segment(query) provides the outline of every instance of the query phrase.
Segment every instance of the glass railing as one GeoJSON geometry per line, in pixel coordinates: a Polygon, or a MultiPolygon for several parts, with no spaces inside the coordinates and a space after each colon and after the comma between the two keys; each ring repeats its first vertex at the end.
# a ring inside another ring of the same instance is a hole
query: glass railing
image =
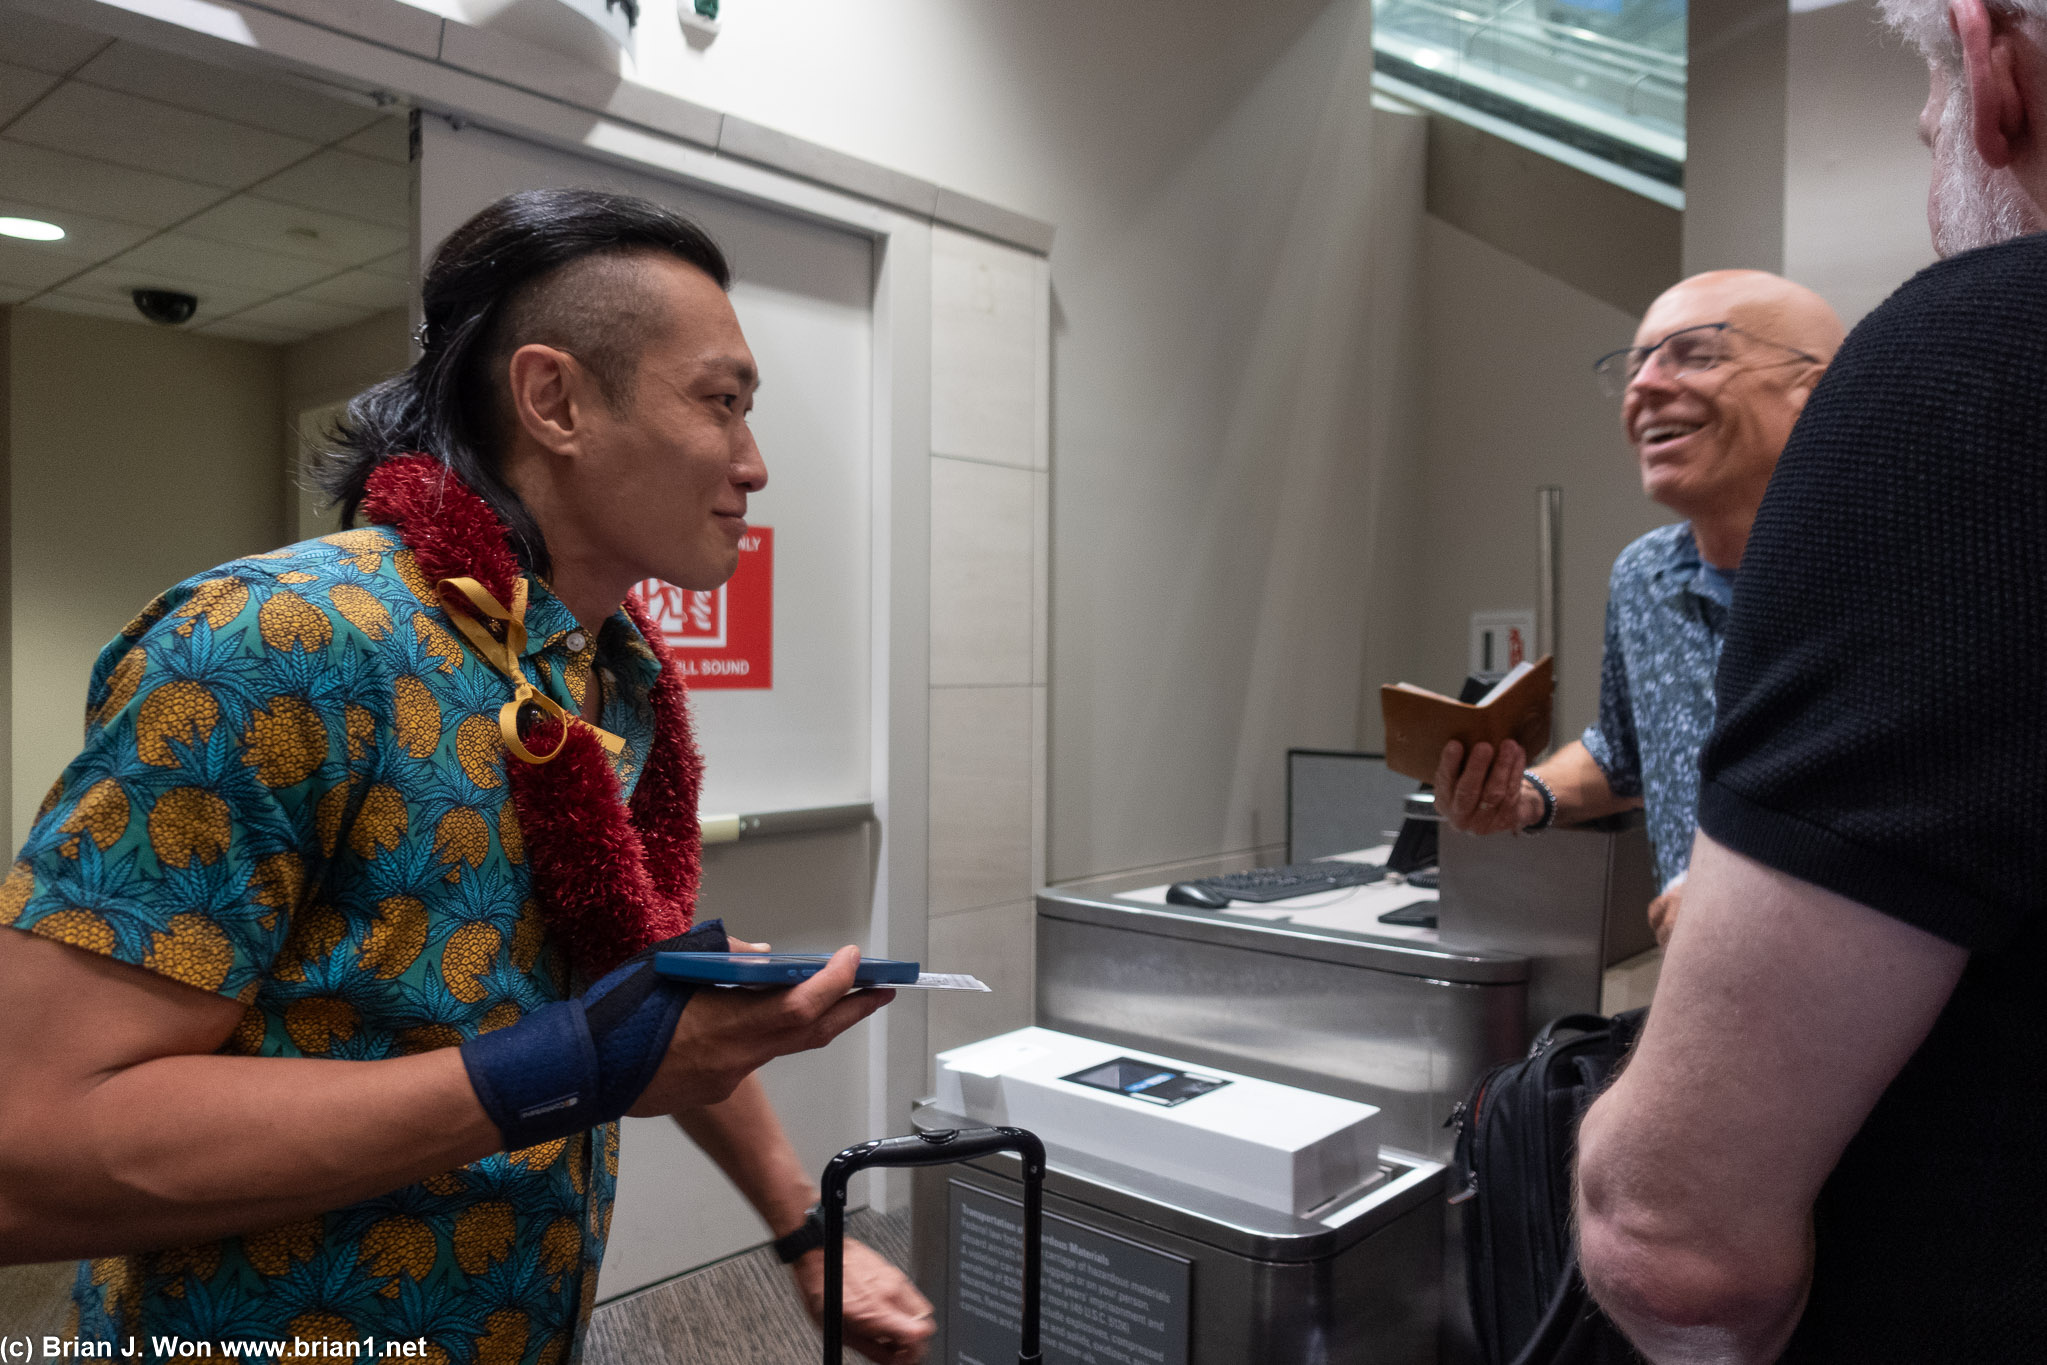
{"type": "Polygon", "coordinates": [[[1382,76],[1530,131],[1663,185],[1682,186],[1685,136],[1686,0],[1374,0],[1375,67],[1382,76]]]}

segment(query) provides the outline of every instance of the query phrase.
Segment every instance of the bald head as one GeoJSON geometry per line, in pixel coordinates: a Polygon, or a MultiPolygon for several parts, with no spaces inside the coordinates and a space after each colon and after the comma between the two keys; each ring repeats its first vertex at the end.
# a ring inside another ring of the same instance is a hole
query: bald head
{"type": "Polygon", "coordinates": [[[1799,350],[1824,361],[1831,360],[1846,332],[1835,310],[1815,292],[1775,274],[1755,270],[1718,270],[1695,275],[1671,287],[1652,304],[1642,321],[1637,344],[1647,345],[1680,328],[1714,322],[1728,321],[1757,337],[1799,350]]]}
{"type": "Polygon", "coordinates": [[[1635,347],[1655,352],[1632,376],[1623,398],[1622,422],[1637,453],[1645,494],[1691,520],[1702,554],[1718,566],[1733,567],[1775,465],[1803,405],[1846,334],[1831,306],[1809,289],[1760,270],[1725,270],[1696,275],[1670,288],[1651,305],[1637,329],[1635,347]],[[1671,340],[1673,334],[1728,323],[1732,329],[1671,340]]]}

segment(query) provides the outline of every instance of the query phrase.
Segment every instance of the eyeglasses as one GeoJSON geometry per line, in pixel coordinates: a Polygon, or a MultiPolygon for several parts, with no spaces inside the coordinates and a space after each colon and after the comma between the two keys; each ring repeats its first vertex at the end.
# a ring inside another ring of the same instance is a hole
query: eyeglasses
{"type": "Polygon", "coordinates": [[[1595,360],[1593,368],[1604,392],[1611,397],[1620,397],[1658,351],[1664,352],[1664,363],[1675,378],[1707,372],[1734,358],[1737,349],[1730,337],[1739,336],[1757,344],[1785,352],[1799,360],[1815,364],[1822,363],[1818,358],[1799,349],[1756,336],[1726,321],[1681,328],[1649,347],[1630,347],[1612,352],[1595,360]]]}

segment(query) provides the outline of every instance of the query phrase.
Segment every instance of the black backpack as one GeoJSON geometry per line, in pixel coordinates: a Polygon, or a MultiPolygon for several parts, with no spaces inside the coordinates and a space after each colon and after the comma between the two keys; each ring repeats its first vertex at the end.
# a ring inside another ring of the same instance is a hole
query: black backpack
{"type": "Polygon", "coordinates": [[[1498,1066],[1483,1075],[1449,1119],[1457,1128],[1451,1204],[1461,1207],[1469,1301],[1484,1365],[1621,1365],[1641,1359],[1591,1301],[1578,1270],[1572,1227],[1572,1166],[1578,1122],[1633,1046],[1647,1009],[1607,1017],[1571,1014],[1544,1027],[1525,1057],[1498,1066]]]}

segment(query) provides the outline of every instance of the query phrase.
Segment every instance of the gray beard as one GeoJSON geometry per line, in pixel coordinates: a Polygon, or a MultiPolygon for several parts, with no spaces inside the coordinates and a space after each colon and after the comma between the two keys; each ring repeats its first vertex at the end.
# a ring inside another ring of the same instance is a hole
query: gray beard
{"type": "Polygon", "coordinates": [[[1933,242],[1937,254],[1944,258],[1978,247],[1993,245],[2037,230],[2034,208],[2008,176],[1993,172],[1976,152],[1971,139],[1970,106],[1966,90],[1958,81],[1943,110],[1933,173],[1932,202],[1934,207],[1933,242]]]}

